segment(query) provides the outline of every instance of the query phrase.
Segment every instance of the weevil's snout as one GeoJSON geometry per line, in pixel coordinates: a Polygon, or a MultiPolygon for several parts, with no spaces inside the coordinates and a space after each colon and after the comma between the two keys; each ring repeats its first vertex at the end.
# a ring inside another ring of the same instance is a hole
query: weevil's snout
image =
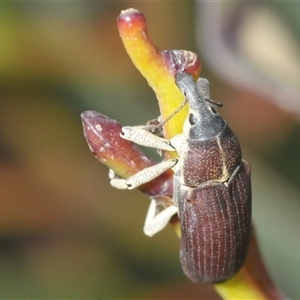
{"type": "Polygon", "coordinates": [[[207,97],[209,99],[210,94],[209,89],[209,83],[206,79],[200,78],[196,84],[192,76],[185,72],[180,72],[175,75],[176,84],[187,99],[189,104],[189,114],[185,122],[184,127],[184,134],[188,136],[193,139],[204,139],[213,137],[220,133],[223,129],[225,125],[225,121],[218,115],[216,111],[209,103],[206,99],[207,97]]]}

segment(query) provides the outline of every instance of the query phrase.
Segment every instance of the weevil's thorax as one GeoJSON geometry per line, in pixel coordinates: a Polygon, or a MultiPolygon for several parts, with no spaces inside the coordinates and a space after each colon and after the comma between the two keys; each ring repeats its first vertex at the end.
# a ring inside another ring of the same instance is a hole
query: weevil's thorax
{"type": "Polygon", "coordinates": [[[182,161],[181,166],[181,175],[185,185],[192,186],[198,186],[203,183],[211,180],[223,182],[226,182],[235,169],[241,162],[241,151],[239,143],[236,137],[222,118],[211,109],[207,103],[196,106],[202,111],[190,109],[190,114],[186,121],[183,134],[186,139],[186,144],[185,151],[181,156],[182,161]]]}

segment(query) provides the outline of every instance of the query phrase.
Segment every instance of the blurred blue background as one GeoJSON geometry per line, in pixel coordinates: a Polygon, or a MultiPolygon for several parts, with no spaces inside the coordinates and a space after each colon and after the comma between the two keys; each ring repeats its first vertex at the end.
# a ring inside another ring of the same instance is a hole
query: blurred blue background
{"type": "Polygon", "coordinates": [[[247,3],[238,1],[229,3],[207,2],[54,2],[28,2],[0,3],[0,260],[0,298],[86,298],[217,299],[210,285],[196,285],[189,282],[183,275],[179,261],[179,241],[170,226],[151,239],[143,235],[142,228],[149,200],[138,191],[118,191],[110,187],[106,168],[97,162],[89,150],[82,133],[80,113],[86,110],[98,110],[125,125],[142,124],[159,115],[155,95],[130,61],[118,35],[116,19],[121,10],[131,7],[141,10],[146,16],[150,37],[160,49],[185,49],[197,52],[202,60],[202,76],[208,78],[211,84],[212,99],[225,103],[220,112],[241,140],[245,159],[251,162],[253,173],[253,218],[263,256],[272,277],[281,291],[293,299],[300,298],[299,276],[300,262],[300,129],[299,125],[300,113],[300,4],[289,2],[247,3]]]}

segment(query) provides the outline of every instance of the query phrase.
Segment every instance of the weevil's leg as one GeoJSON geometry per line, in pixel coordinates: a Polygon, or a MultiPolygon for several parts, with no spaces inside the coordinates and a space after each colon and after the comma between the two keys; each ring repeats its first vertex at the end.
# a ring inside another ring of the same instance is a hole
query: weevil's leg
{"type": "Polygon", "coordinates": [[[108,175],[109,179],[115,179],[119,178],[112,169],[109,169],[109,171],[108,175]]]}
{"type": "Polygon", "coordinates": [[[116,175],[114,171],[111,169],[109,169],[108,178],[109,176],[111,186],[118,189],[126,189],[128,188],[126,184],[126,180],[116,175]]]}
{"type": "Polygon", "coordinates": [[[149,182],[157,177],[163,173],[167,170],[171,168],[176,164],[178,160],[176,159],[173,159],[165,161],[150,167],[144,169],[135,174],[127,179],[115,178],[112,177],[110,183],[113,187],[120,189],[133,189],[145,183],[149,182]]]}
{"type": "Polygon", "coordinates": [[[150,237],[154,235],[158,232],[162,230],[168,223],[173,215],[177,213],[178,212],[178,208],[177,207],[173,205],[168,207],[162,211],[157,214],[157,205],[155,200],[151,199],[150,205],[147,214],[143,230],[145,234],[146,235],[150,237]]]}
{"type": "Polygon", "coordinates": [[[144,129],[160,137],[163,137],[163,123],[161,119],[161,116],[157,117],[159,118],[153,119],[151,120],[146,123],[147,124],[143,126],[144,129]]]}
{"type": "MultiPolygon", "coordinates": [[[[163,128],[164,122],[162,122],[162,117],[160,116],[158,116],[158,118],[148,121],[144,127],[144,129],[154,134],[159,137],[164,138],[163,128]]],[[[163,156],[163,150],[159,149],[156,149],[157,153],[161,156],[163,156]]]]}
{"type": "Polygon", "coordinates": [[[161,137],[155,134],[161,134],[163,130],[163,125],[167,122],[183,108],[186,104],[188,100],[184,99],[182,103],[169,117],[162,121],[160,116],[157,120],[152,120],[148,122],[145,126],[133,126],[135,127],[126,126],[122,127],[122,132],[120,136],[125,139],[136,143],[143,146],[155,148],[159,150],[172,151],[176,150],[171,146],[170,141],[161,137]]]}
{"type": "Polygon", "coordinates": [[[150,147],[162,150],[171,151],[175,151],[175,149],[171,146],[169,141],[166,139],[157,136],[153,134],[145,129],[140,127],[140,126],[133,127],[125,126],[126,127],[122,127],[122,132],[120,136],[125,139],[131,141],[135,143],[143,146],[150,147]]]}

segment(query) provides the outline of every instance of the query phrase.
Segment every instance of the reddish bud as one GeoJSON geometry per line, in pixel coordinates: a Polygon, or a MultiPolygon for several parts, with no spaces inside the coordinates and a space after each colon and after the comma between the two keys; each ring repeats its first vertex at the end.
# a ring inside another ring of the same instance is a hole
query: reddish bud
{"type": "MultiPolygon", "coordinates": [[[[143,153],[135,144],[120,137],[121,130],[122,126],[116,121],[100,113],[93,111],[87,111],[81,114],[84,134],[90,149],[97,159],[115,172],[119,176],[126,179],[130,176],[135,174],[139,171],[151,166],[155,164],[155,162],[143,153]]],[[[170,196],[172,193],[172,183],[173,171],[167,171],[156,179],[140,187],[143,192],[149,196],[156,197],[170,196]]]]}

